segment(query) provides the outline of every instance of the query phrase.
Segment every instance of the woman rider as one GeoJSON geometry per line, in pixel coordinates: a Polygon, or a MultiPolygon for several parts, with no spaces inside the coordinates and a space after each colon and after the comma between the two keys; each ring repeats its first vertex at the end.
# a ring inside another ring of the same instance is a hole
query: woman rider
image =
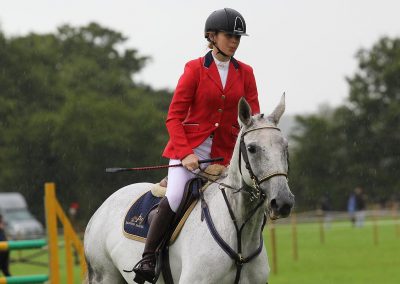
{"type": "Polygon", "coordinates": [[[183,75],[180,77],[169,108],[166,124],[170,139],[162,155],[170,159],[170,164],[182,163],[183,167],[170,167],[168,173],[168,182],[166,197],[162,199],[150,226],[141,263],[134,269],[137,278],[151,282],[155,275],[155,251],[162,240],[180,204],[186,182],[194,176],[191,172],[199,167],[198,160],[219,157],[225,158],[221,163],[225,165],[229,164],[239,130],[237,119],[237,109],[240,98],[245,97],[254,113],[259,113],[258,95],[253,71],[251,67],[233,58],[238,47],[242,36],[247,36],[245,20],[239,12],[229,8],[225,8],[213,12],[206,20],[204,34],[209,44],[210,51],[203,57],[188,62],[185,67],[183,75]]]}

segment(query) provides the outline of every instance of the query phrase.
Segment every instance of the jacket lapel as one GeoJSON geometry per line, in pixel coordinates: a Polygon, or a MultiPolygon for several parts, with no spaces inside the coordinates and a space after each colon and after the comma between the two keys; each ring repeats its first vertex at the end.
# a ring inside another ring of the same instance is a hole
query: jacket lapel
{"type": "Polygon", "coordinates": [[[207,74],[218,87],[222,92],[223,90],[222,84],[218,70],[213,58],[211,51],[207,53],[204,59],[204,67],[206,68],[206,72],[207,74]]]}
{"type": "Polygon", "coordinates": [[[238,70],[239,68],[239,64],[236,59],[232,57],[230,62],[226,85],[225,86],[225,90],[222,86],[222,84],[220,76],[216,65],[213,58],[211,51],[210,51],[205,55],[204,60],[204,66],[206,69],[206,73],[218,87],[221,91],[227,92],[234,84],[239,78],[240,75],[238,70]]]}

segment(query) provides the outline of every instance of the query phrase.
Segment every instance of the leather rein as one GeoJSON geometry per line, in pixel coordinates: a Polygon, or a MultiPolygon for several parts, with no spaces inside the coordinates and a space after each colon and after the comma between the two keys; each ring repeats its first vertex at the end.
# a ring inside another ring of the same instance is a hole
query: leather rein
{"type": "Polygon", "coordinates": [[[248,130],[242,133],[240,138],[239,159],[239,170],[242,177],[243,178],[241,163],[242,157],[252,181],[252,186],[245,185],[236,191],[237,192],[244,190],[252,195],[251,200],[258,199],[258,201],[255,207],[251,209],[243,224],[239,226],[231,205],[226,195],[225,188],[236,189],[228,185],[222,183],[214,182],[219,184],[219,189],[221,190],[231,218],[235,227],[237,239],[237,249],[236,251],[225,242],[218,232],[212,220],[208,205],[204,198],[203,191],[200,191],[202,214],[202,222],[205,217],[208,227],[213,237],[220,247],[227,253],[229,257],[235,261],[236,269],[235,284],[239,283],[243,265],[251,261],[261,253],[263,246],[263,239],[262,235],[263,229],[266,223],[266,214],[264,217],[260,232],[260,243],[257,249],[247,257],[242,257],[242,233],[245,226],[263,204],[266,198],[265,193],[261,190],[260,185],[264,182],[275,176],[285,176],[287,179],[287,173],[277,171],[275,172],[264,175],[260,178],[257,177],[252,169],[250,164],[246,147],[244,140],[245,135],[251,132],[264,129],[275,129],[279,131],[281,130],[279,128],[272,126],[266,126],[248,130]]]}

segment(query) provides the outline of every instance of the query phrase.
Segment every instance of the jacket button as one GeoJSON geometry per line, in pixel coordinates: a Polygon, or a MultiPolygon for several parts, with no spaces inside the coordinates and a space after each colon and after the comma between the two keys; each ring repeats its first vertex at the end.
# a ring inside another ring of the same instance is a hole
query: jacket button
{"type": "Polygon", "coordinates": [[[223,101],[225,99],[225,95],[222,95],[221,98],[223,101]]]}
{"type": "Polygon", "coordinates": [[[223,110],[222,109],[218,109],[218,111],[220,114],[223,110]]]}
{"type": "Polygon", "coordinates": [[[215,123],[215,127],[218,127],[219,125],[219,123],[215,123]]]}

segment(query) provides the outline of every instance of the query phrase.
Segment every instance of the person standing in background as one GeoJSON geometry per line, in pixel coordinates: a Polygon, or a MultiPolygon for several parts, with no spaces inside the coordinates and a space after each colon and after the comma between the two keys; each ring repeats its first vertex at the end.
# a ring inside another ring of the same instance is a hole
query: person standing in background
{"type": "Polygon", "coordinates": [[[350,219],[352,226],[355,227],[355,209],[356,211],[355,205],[356,207],[355,200],[355,194],[353,193],[351,193],[348,200],[347,205],[347,209],[350,219]]]}
{"type": "MultiPolygon", "coordinates": [[[[4,276],[11,276],[10,272],[9,271],[9,251],[0,251],[0,268],[4,276]]],[[[0,215],[0,241],[7,241],[7,240],[4,228],[4,224],[2,215],[0,215]]]]}
{"type": "Polygon", "coordinates": [[[361,187],[356,187],[355,190],[354,199],[355,197],[355,226],[358,227],[363,227],[364,225],[365,218],[366,212],[365,214],[366,204],[366,200],[365,196],[361,187]]]}
{"type": "Polygon", "coordinates": [[[331,227],[332,219],[333,219],[332,214],[332,204],[330,196],[328,194],[324,194],[324,195],[320,200],[320,208],[323,216],[324,224],[325,228],[328,229],[331,227]]]}

